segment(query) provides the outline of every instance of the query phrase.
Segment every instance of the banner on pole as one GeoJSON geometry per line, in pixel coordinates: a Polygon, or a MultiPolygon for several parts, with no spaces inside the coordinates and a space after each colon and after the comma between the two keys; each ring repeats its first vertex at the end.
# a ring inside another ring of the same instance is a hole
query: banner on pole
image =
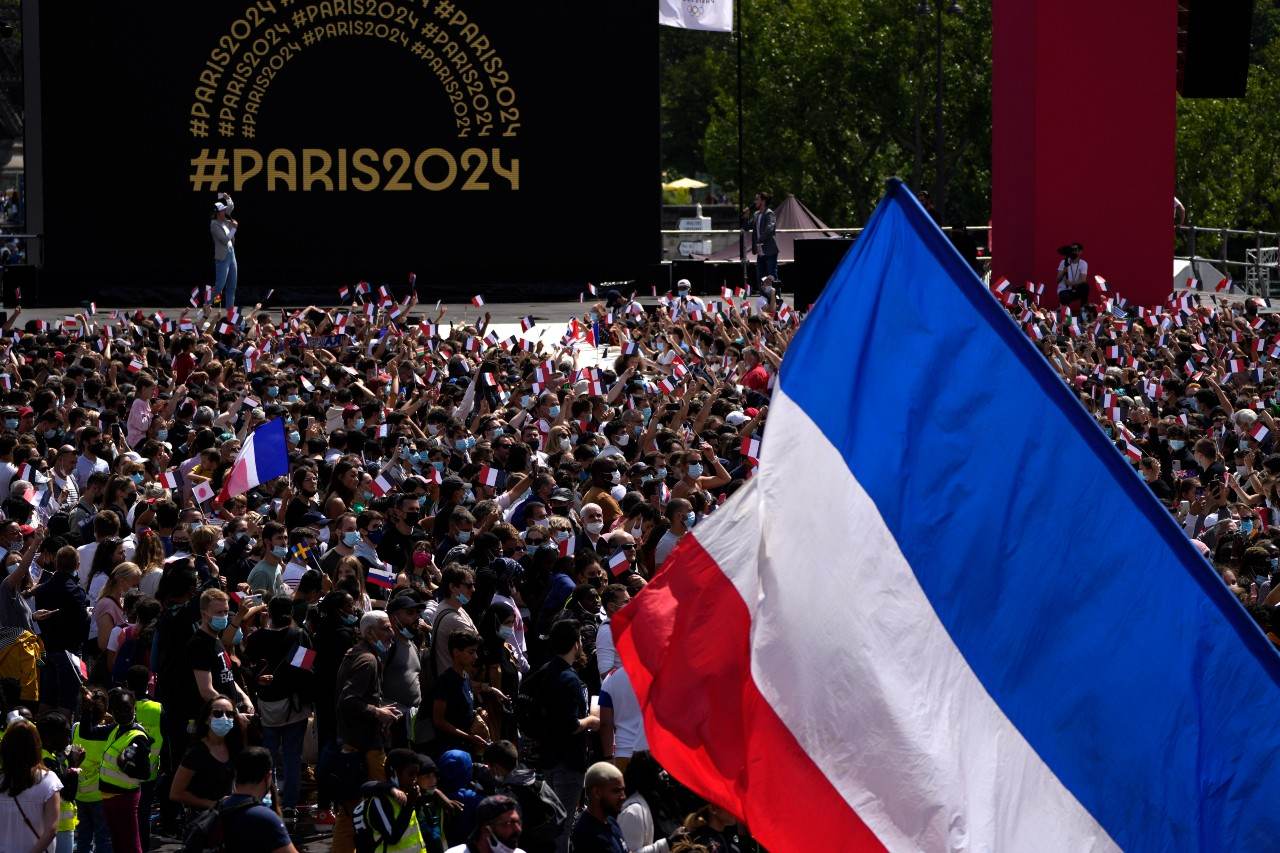
{"type": "Polygon", "coordinates": [[[733,0],[659,0],[659,24],[679,28],[709,31],[733,32],[733,0]]]}

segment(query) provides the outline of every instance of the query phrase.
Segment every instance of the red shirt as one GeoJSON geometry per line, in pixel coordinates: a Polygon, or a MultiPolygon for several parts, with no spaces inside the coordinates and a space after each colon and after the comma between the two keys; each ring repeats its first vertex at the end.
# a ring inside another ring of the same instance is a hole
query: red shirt
{"type": "Polygon", "coordinates": [[[763,365],[758,363],[757,365],[744,375],[741,381],[742,385],[752,390],[762,394],[767,392],[768,384],[768,374],[763,365]]]}

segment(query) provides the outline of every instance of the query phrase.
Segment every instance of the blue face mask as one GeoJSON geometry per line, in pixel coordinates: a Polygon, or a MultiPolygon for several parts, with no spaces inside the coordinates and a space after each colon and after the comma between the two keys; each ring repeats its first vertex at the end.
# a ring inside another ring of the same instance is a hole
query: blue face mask
{"type": "Polygon", "coordinates": [[[464,593],[460,593],[457,595],[457,599],[461,605],[466,605],[470,600],[470,596],[464,593]]]}
{"type": "Polygon", "coordinates": [[[531,406],[533,402],[533,398],[529,395],[522,395],[520,402],[521,408],[527,409],[531,406]]]}
{"type": "Polygon", "coordinates": [[[19,423],[18,419],[7,418],[9,419],[5,419],[5,425],[7,429],[12,430],[17,430],[19,423]]]}
{"type": "Polygon", "coordinates": [[[209,723],[210,730],[216,735],[220,737],[225,737],[235,727],[235,721],[233,718],[221,717],[213,717],[209,723]]]}
{"type": "Polygon", "coordinates": [[[210,617],[210,628],[216,632],[221,632],[225,630],[229,623],[229,618],[226,614],[219,616],[210,617]]]}
{"type": "Polygon", "coordinates": [[[269,386],[266,390],[268,396],[273,398],[278,396],[279,392],[278,386],[269,386]]]}
{"type": "Polygon", "coordinates": [[[494,427],[491,432],[491,437],[496,438],[501,436],[505,433],[502,427],[494,427]]]}
{"type": "Polygon", "coordinates": [[[365,425],[365,418],[358,418],[354,424],[354,429],[358,431],[363,429],[365,425]]]}
{"type": "Polygon", "coordinates": [[[418,497],[418,504],[420,509],[425,509],[427,502],[427,495],[422,495],[418,497]]]}
{"type": "Polygon", "coordinates": [[[57,429],[52,429],[50,430],[45,430],[43,434],[46,440],[50,440],[54,439],[57,435],[57,429]]]}
{"type": "Polygon", "coordinates": [[[642,410],[642,414],[646,423],[648,422],[652,415],[652,408],[646,405],[642,410]]]}
{"type": "Polygon", "coordinates": [[[655,470],[655,474],[658,480],[665,480],[667,476],[667,470],[665,467],[661,467],[655,470]]]}
{"type": "Polygon", "coordinates": [[[193,532],[199,529],[203,526],[203,521],[195,521],[189,523],[189,531],[193,532]]]}
{"type": "Polygon", "coordinates": [[[288,436],[289,442],[295,445],[299,444],[301,437],[298,431],[294,430],[289,432],[288,436]]]}
{"type": "Polygon", "coordinates": [[[1240,522],[1239,527],[1239,531],[1247,535],[1251,533],[1253,529],[1253,520],[1245,520],[1240,522]]]}
{"type": "Polygon", "coordinates": [[[354,614],[344,614],[342,617],[342,623],[347,626],[353,626],[357,624],[359,618],[354,614]]]}
{"type": "MultiPolygon", "coordinates": [[[[549,416],[554,418],[559,416],[561,409],[560,405],[553,405],[548,409],[549,416]]],[[[16,421],[15,426],[16,428],[16,421]]]]}
{"type": "Polygon", "coordinates": [[[283,560],[288,556],[288,548],[285,546],[274,546],[272,549],[272,554],[277,558],[283,560]]]}
{"type": "Polygon", "coordinates": [[[378,654],[382,655],[386,653],[388,648],[385,642],[379,639],[373,641],[372,646],[378,654]]]}
{"type": "Polygon", "coordinates": [[[430,463],[434,469],[439,472],[443,472],[445,468],[445,465],[443,461],[434,461],[430,463]]]}
{"type": "Polygon", "coordinates": [[[287,398],[287,402],[292,403],[296,403],[300,401],[299,395],[295,394],[290,394],[287,398]]]}
{"type": "Polygon", "coordinates": [[[457,541],[461,543],[466,543],[470,540],[471,536],[471,531],[459,531],[456,535],[457,541]]]}
{"type": "Polygon", "coordinates": [[[1185,441],[1183,440],[1171,439],[1167,442],[1172,450],[1182,450],[1185,446],[1185,441]]]}
{"type": "Polygon", "coordinates": [[[156,431],[155,437],[159,441],[166,441],[168,438],[168,429],[160,429],[156,431]]]}
{"type": "Polygon", "coordinates": [[[697,478],[702,476],[703,470],[701,463],[694,463],[689,465],[687,469],[688,475],[692,478],[697,478]]]}
{"type": "Polygon", "coordinates": [[[237,628],[234,635],[233,640],[233,645],[237,645],[241,643],[243,639],[243,633],[241,629],[237,628]]]}
{"type": "Polygon", "coordinates": [[[1280,558],[1271,558],[1269,561],[1269,565],[1270,571],[1274,573],[1280,570],[1280,558]]]}
{"type": "Polygon", "coordinates": [[[136,484],[141,484],[144,480],[143,474],[136,472],[130,475],[130,479],[136,484]]]}
{"type": "Polygon", "coordinates": [[[360,534],[356,531],[349,531],[343,534],[343,544],[349,547],[354,548],[360,543],[361,539],[360,534]]]}
{"type": "Polygon", "coordinates": [[[472,489],[469,488],[464,491],[462,501],[465,504],[470,504],[475,502],[475,495],[472,489]]]}
{"type": "Polygon", "coordinates": [[[690,512],[685,515],[684,519],[684,523],[687,529],[693,527],[696,521],[696,515],[694,512],[690,512]]]}

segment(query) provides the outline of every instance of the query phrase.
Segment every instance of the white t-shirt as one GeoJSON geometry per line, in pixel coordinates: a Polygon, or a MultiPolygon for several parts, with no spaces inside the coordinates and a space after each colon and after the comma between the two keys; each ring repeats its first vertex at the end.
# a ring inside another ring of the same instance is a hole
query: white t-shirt
{"type": "MultiPolygon", "coordinates": [[[[1082,258],[1073,262],[1069,265],[1067,277],[1058,283],[1059,292],[1069,286],[1074,286],[1083,283],[1087,280],[1088,268],[1087,262],[1082,258]]],[[[1066,261],[1065,259],[1059,262],[1057,269],[1059,274],[1063,271],[1066,261]]]]}
{"type": "Polygon", "coordinates": [[[285,567],[282,577],[283,582],[291,592],[296,592],[300,581],[303,576],[309,569],[301,564],[290,562],[285,567]]]}
{"type": "Polygon", "coordinates": [[[78,576],[79,584],[83,589],[86,585],[87,579],[92,566],[93,559],[99,544],[95,541],[78,547],[77,550],[79,557],[78,576]]]}
{"type": "Polygon", "coordinates": [[[619,667],[601,683],[600,707],[612,707],[614,719],[614,756],[629,758],[636,752],[647,751],[648,745],[644,730],[643,719],[637,698],[625,670],[619,667]]]}
{"type": "Polygon", "coordinates": [[[668,530],[659,541],[655,547],[655,565],[660,568],[678,543],[680,538],[668,530]]]}
{"type": "MultiPolygon", "coordinates": [[[[13,797],[0,793],[0,851],[23,851],[31,849],[36,837],[32,833],[32,829],[27,826],[28,821],[35,830],[42,832],[47,828],[44,816],[44,804],[63,787],[55,773],[43,769],[41,777],[36,784],[19,794],[16,806],[13,797]]],[[[53,851],[56,843],[47,846],[46,851],[53,851]]]]}
{"type": "Polygon", "coordinates": [[[621,660],[615,649],[612,637],[612,628],[610,622],[606,619],[597,632],[596,645],[596,651],[598,670],[601,677],[605,677],[612,670],[621,666],[621,660]]]}

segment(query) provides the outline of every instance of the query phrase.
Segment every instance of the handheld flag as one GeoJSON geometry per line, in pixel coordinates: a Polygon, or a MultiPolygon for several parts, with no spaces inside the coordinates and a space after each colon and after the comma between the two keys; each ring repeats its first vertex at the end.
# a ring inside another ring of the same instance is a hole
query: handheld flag
{"type": "Polygon", "coordinates": [[[389,569],[381,567],[372,567],[367,570],[366,582],[378,587],[389,590],[395,587],[395,573],[389,569]]]}
{"type": "Polygon", "coordinates": [[[215,493],[209,481],[200,481],[193,484],[192,489],[192,494],[194,499],[198,504],[202,504],[215,497],[215,493]]]}
{"type": "Polygon", "coordinates": [[[281,418],[275,418],[259,427],[248,437],[236,459],[219,495],[220,502],[244,493],[261,484],[289,473],[288,451],[283,424],[281,418]]]}
{"type": "Polygon", "coordinates": [[[612,576],[617,577],[628,571],[630,567],[630,561],[625,551],[619,550],[608,560],[608,570],[612,576]]]}
{"type": "Polygon", "coordinates": [[[316,654],[313,649],[301,646],[298,646],[291,657],[290,662],[290,666],[308,671],[312,671],[314,665],[316,654]]]}
{"type": "Polygon", "coordinates": [[[834,838],[846,850],[944,848],[961,831],[965,847],[988,850],[1217,850],[1266,848],[1280,829],[1270,798],[1280,780],[1280,735],[1255,724],[1280,703],[1280,656],[1141,479],[901,183],[895,181],[787,350],[769,408],[769,436],[758,473],[680,542],[664,566],[632,603],[612,618],[615,642],[643,710],[646,736],[655,758],[681,782],[744,819],[760,844],[774,850],[820,850],[834,838]],[[841,625],[839,640],[813,650],[813,625],[841,625]],[[1073,525],[1083,495],[1096,525],[1073,525]]]}

